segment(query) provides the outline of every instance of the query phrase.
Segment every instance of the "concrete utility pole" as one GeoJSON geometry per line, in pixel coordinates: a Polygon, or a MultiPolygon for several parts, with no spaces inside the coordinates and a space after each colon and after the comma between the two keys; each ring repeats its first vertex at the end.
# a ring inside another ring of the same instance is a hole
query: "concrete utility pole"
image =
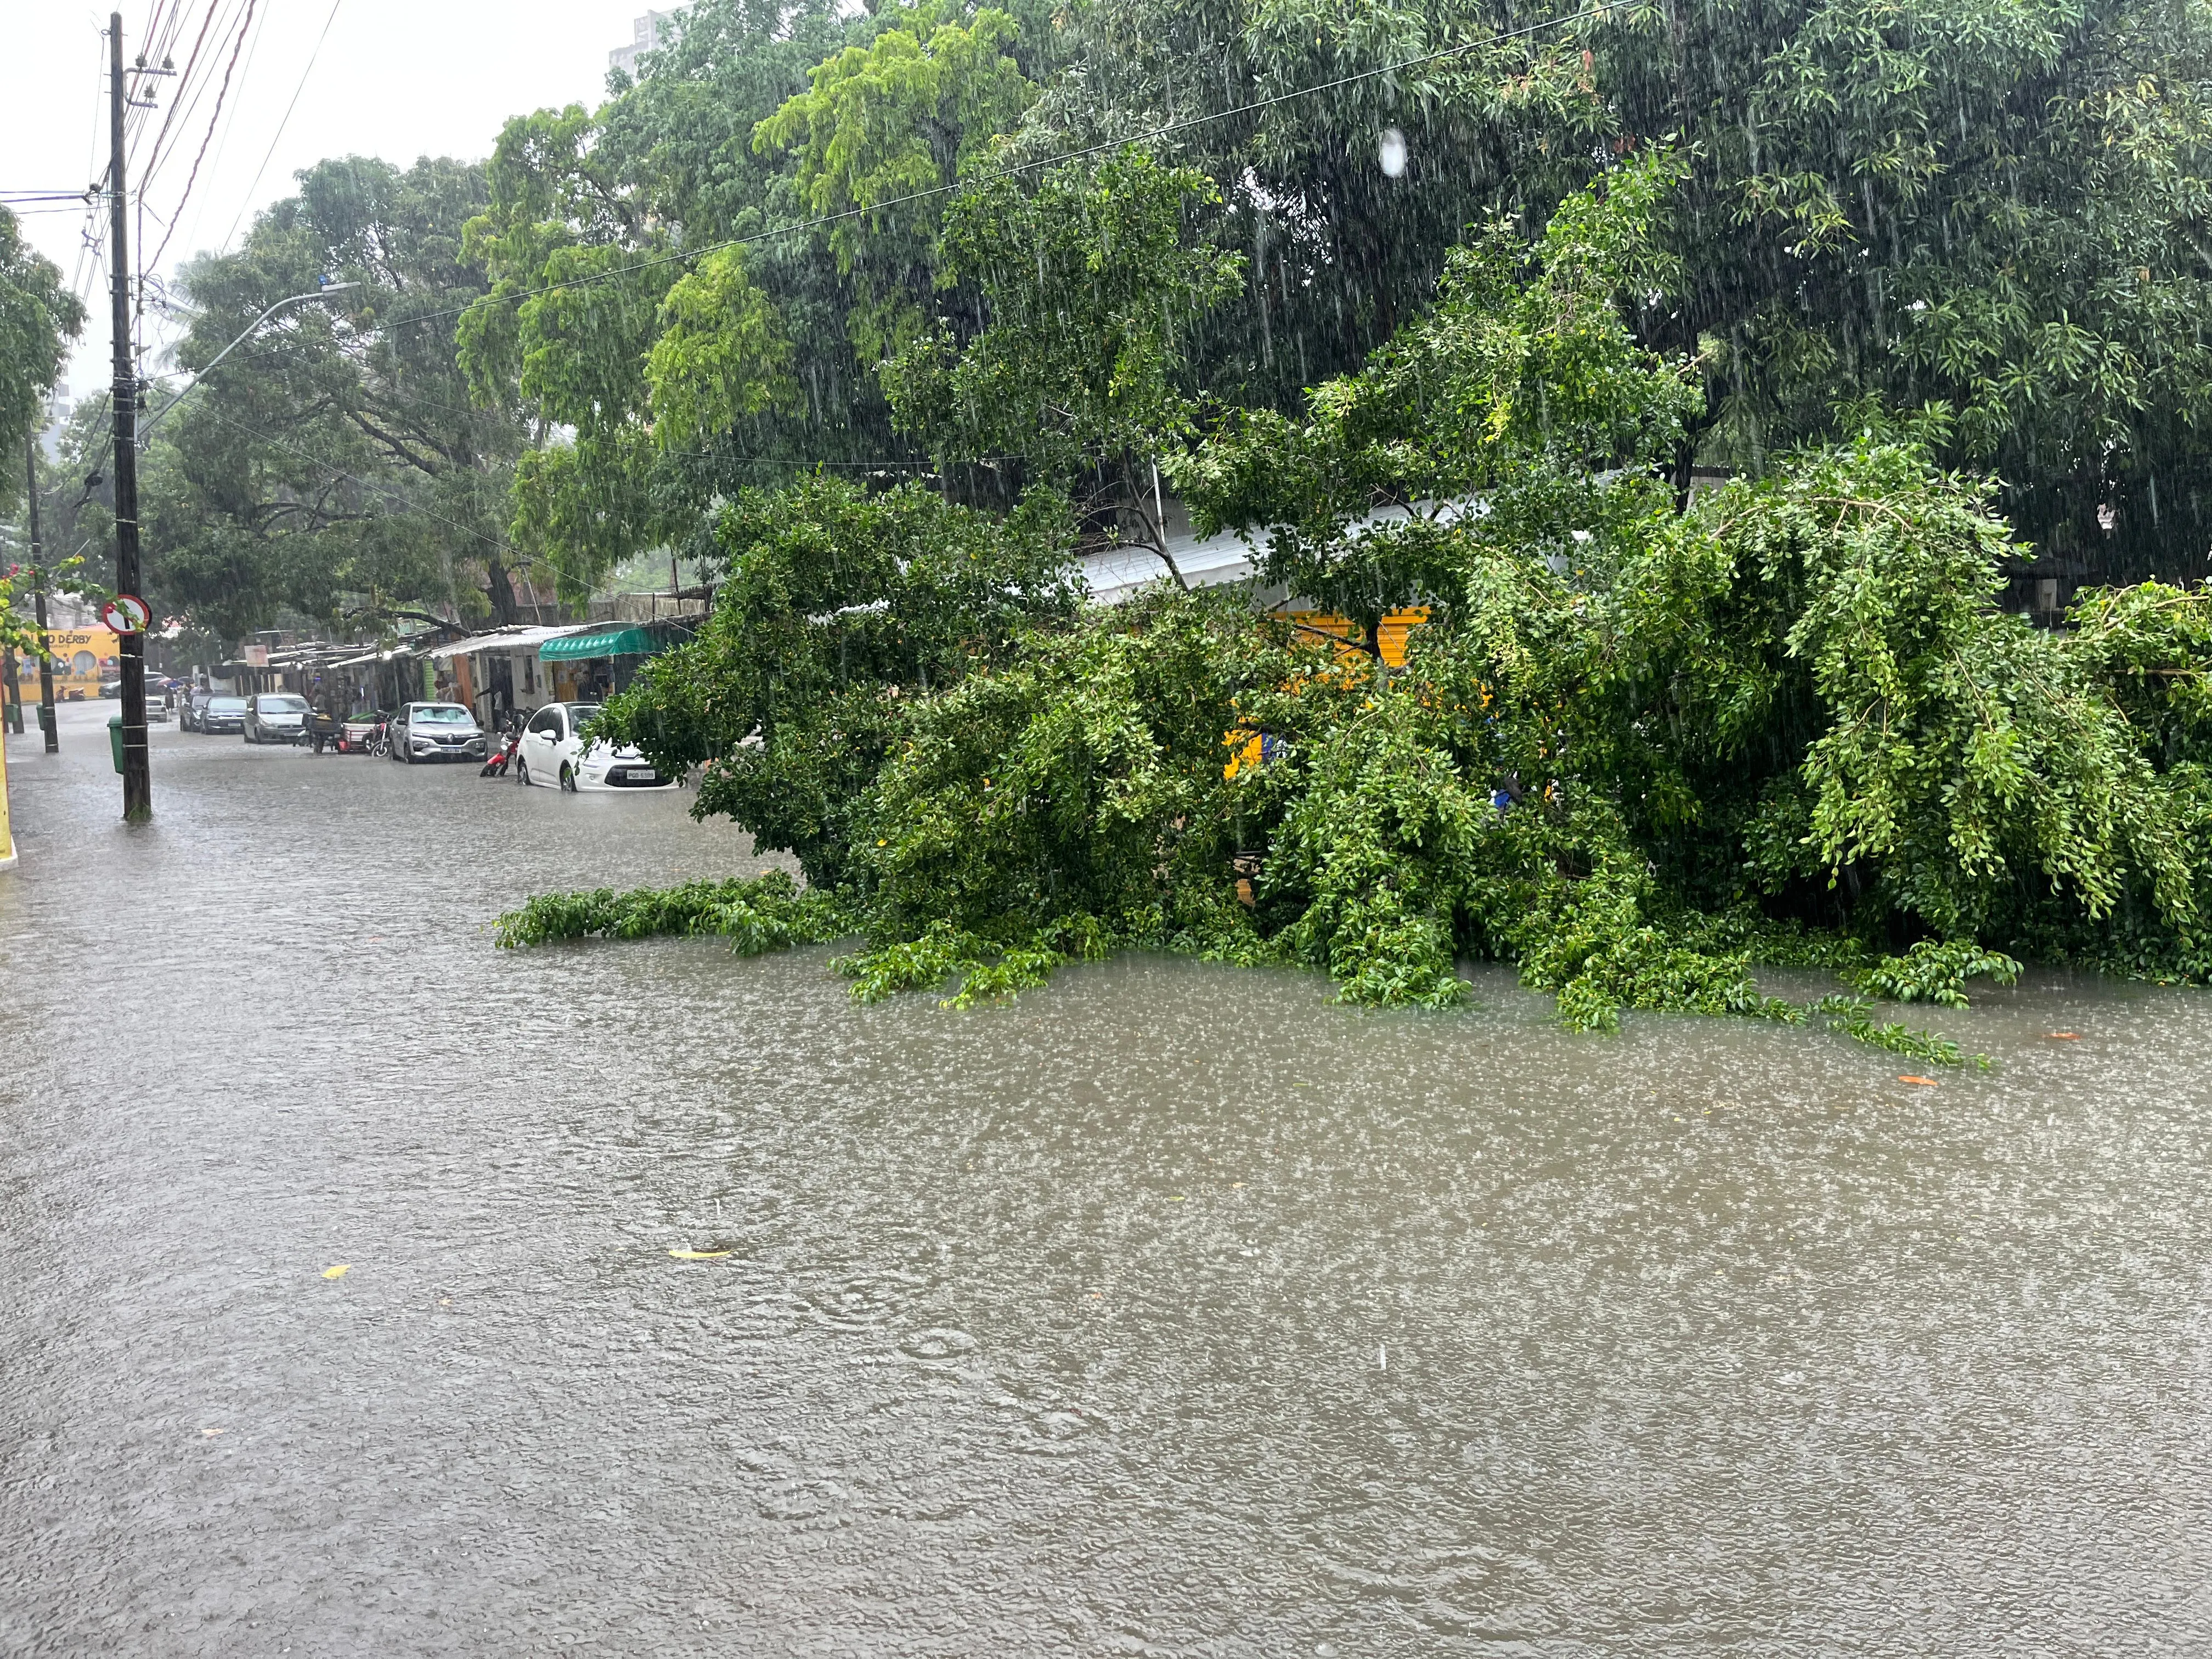
{"type": "MultiPolygon", "coordinates": [[[[131,101],[125,76],[121,13],[111,14],[111,137],[112,147],[110,260],[112,339],[113,478],[116,545],[116,588],[118,595],[137,595],[141,582],[136,465],[138,380],[133,339],[125,168],[125,115],[131,101]]],[[[144,635],[134,631],[119,636],[124,815],[126,822],[143,822],[152,815],[143,674],[144,635]]]]}
{"type": "MultiPolygon", "coordinates": [[[[52,655],[45,637],[47,626],[46,574],[44,569],[39,509],[39,488],[35,451],[36,434],[30,434],[26,440],[30,562],[33,584],[35,620],[41,636],[41,650],[39,659],[40,690],[40,720],[46,753],[58,753],[58,744],[53,694],[52,655]]],[[[15,692],[20,701],[20,685],[15,692]]]]}

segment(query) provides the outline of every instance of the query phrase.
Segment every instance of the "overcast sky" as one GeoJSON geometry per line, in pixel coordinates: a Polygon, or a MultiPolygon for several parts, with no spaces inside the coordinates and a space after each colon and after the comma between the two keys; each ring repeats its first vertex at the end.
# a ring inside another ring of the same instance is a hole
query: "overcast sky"
{"type": "MultiPolygon", "coordinates": [[[[225,108],[188,199],[179,204],[214,102],[211,83],[187,125],[177,123],[146,198],[149,244],[161,240],[156,216],[178,218],[160,275],[195,252],[235,246],[258,209],[291,192],[294,173],[330,155],[371,154],[404,165],[425,154],[470,158],[487,155],[503,120],[515,112],[602,97],[609,50],[629,41],[644,0],[258,0],[225,108]]],[[[106,165],[104,32],[110,7],[69,0],[0,0],[0,191],[80,188],[106,165]]],[[[33,211],[56,204],[19,204],[24,232],[77,283],[95,313],[67,376],[80,396],[106,383],[107,345],[103,266],[82,260],[83,211],[33,211]]],[[[135,56],[150,21],[176,13],[182,21],[174,55],[179,69],[211,4],[217,27],[240,15],[246,0],[131,0],[122,7],[127,55],[135,56]]],[[[143,155],[152,134],[132,145],[143,155]]],[[[144,112],[158,124],[167,110],[144,112]]]]}

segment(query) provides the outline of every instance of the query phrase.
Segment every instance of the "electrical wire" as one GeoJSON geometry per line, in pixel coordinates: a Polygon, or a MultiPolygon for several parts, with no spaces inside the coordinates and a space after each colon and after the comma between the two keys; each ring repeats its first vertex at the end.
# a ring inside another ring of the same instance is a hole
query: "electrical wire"
{"type": "MultiPolygon", "coordinates": [[[[189,126],[208,81],[198,73],[202,57],[218,16],[228,13],[227,0],[209,0],[202,26],[171,100],[168,111],[146,166],[139,175],[142,190],[149,186],[174,152],[166,143],[173,128],[181,139],[183,130],[189,126]]],[[[215,35],[218,46],[229,29],[227,16],[222,30],[215,35]]]]}
{"type": "Polygon", "coordinates": [[[191,195],[222,114],[224,103],[255,9],[255,0],[247,0],[243,16],[217,94],[215,106],[171,222],[149,264],[158,268],[191,195]]]}
{"type": "MultiPolygon", "coordinates": [[[[249,20],[252,32],[246,43],[244,58],[238,72],[243,82],[251,82],[258,56],[258,44],[265,34],[268,18],[276,9],[272,3],[261,5],[257,19],[249,20]]],[[[229,118],[223,122],[215,145],[213,161],[218,170],[227,153],[229,138],[236,133],[245,100],[241,98],[231,101],[229,118]]],[[[207,198],[202,198],[201,207],[193,218],[187,238],[196,241],[207,210],[207,198]]]]}
{"type": "MultiPolygon", "coordinates": [[[[713,450],[661,451],[671,458],[713,460],[721,464],[808,470],[817,467],[867,470],[908,470],[934,473],[936,465],[924,458],[828,459],[732,455],[713,450]]],[[[428,410],[477,420],[495,418],[498,411],[445,404],[387,385],[379,389],[376,397],[415,410],[428,410]]],[[[192,383],[194,390],[223,368],[240,364],[276,363],[307,369],[319,366],[276,344],[234,352],[207,376],[192,383]]],[[[168,371],[151,377],[161,380],[174,379],[185,371],[168,371]]],[[[342,358],[357,369],[360,366],[340,349],[342,358]]]]}
{"type": "Polygon", "coordinates": [[[227,249],[235,234],[240,222],[252,205],[252,198],[302,94],[343,0],[332,0],[331,7],[287,108],[260,165],[246,193],[246,198],[225,237],[223,245],[227,249]]]}

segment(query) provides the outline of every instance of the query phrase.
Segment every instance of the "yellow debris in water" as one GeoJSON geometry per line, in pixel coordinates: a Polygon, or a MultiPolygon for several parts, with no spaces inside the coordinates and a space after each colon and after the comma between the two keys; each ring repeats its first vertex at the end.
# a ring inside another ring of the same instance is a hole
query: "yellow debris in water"
{"type": "Polygon", "coordinates": [[[351,1264],[343,1263],[331,1266],[324,1270],[321,1276],[326,1279],[334,1279],[343,1277],[349,1271],[351,1264]]]}

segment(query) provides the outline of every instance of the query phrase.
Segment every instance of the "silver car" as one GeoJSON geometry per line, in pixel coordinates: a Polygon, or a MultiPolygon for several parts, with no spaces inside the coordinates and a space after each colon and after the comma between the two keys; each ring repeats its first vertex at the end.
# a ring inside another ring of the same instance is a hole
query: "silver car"
{"type": "Polygon", "coordinates": [[[404,705],[390,724],[390,750],[392,759],[412,763],[431,760],[459,759],[483,763],[487,754],[487,738],[471,713],[464,705],[443,702],[415,702],[404,705]]]}
{"type": "Polygon", "coordinates": [[[286,693],[259,693],[248,699],[242,723],[242,740],[250,744],[276,742],[296,744],[303,740],[309,706],[303,697],[286,693]]]}

